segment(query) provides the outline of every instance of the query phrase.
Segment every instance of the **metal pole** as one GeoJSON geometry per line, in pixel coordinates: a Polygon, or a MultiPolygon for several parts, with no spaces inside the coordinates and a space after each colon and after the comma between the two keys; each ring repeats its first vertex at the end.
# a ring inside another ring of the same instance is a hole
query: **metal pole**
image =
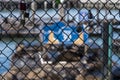
{"type": "Polygon", "coordinates": [[[107,76],[103,79],[108,79],[109,80],[111,73],[111,68],[112,64],[111,60],[112,52],[112,24],[109,23],[111,22],[104,22],[103,26],[104,24],[103,29],[103,49],[104,53],[103,58],[103,70],[104,76],[107,76]],[[110,70],[110,71],[109,72],[109,70],[110,70]]]}
{"type": "Polygon", "coordinates": [[[103,75],[103,79],[102,80],[108,79],[107,78],[107,76],[106,76],[108,73],[107,68],[108,70],[108,64],[107,66],[108,62],[108,48],[109,50],[108,41],[109,36],[108,29],[109,23],[108,22],[104,22],[103,25],[103,67],[102,71],[103,69],[102,73],[105,75],[103,75]]]}
{"type": "Polygon", "coordinates": [[[113,35],[112,31],[113,33],[112,28],[112,24],[110,23],[108,28],[110,28],[108,30],[109,34],[108,38],[109,36],[108,41],[108,48],[109,46],[108,51],[108,66],[110,71],[107,72],[109,72],[108,75],[110,79],[111,73],[112,69],[111,71],[112,67],[112,63],[111,59],[112,55],[112,36],[113,38],[112,34],[113,35]]]}

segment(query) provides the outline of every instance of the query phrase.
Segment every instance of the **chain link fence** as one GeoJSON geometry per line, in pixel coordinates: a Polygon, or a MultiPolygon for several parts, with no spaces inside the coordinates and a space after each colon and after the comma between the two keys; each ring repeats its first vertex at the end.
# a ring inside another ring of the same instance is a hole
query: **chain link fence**
{"type": "Polygon", "coordinates": [[[120,80],[120,22],[120,0],[0,0],[0,80],[120,80]]]}

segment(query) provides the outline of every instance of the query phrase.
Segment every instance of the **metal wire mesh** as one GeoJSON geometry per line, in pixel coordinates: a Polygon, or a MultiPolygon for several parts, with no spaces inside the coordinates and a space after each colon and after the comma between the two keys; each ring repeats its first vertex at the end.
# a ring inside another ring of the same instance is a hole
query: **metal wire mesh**
{"type": "Polygon", "coordinates": [[[120,53],[120,13],[120,0],[0,0],[0,80],[119,80],[120,78],[120,59],[119,61],[120,53]]]}

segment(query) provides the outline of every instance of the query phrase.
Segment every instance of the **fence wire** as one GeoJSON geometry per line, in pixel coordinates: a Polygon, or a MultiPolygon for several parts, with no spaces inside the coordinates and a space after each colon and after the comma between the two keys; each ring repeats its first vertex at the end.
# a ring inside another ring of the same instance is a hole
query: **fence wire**
{"type": "Polygon", "coordinates": [[[120,23],[120,0],[0,0],[0,80],[120,80],[120,23]]]}

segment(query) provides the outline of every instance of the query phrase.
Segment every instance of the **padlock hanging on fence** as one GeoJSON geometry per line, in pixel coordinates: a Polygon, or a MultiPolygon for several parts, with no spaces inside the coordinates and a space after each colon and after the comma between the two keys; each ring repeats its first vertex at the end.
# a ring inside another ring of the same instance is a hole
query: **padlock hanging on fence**
{"type": "Polygon", "coordinates": [[[25,23],[25,16],[26,8],[26,4],[25,0],[21,0],[20,3],[21,16],[21,21],[20,22],[23,26],[25,23]]]}
{"type": "Polygon", "coordinates": [[[20,3],[20,10],[21,10],[25,11],[26,9],[26,5],[25,0],[21,0],[20,3]]]}
{"type": "Polygon", "coordinates": [[[21,19],[20,22],[20,23],[24,25],[25,24],[25,20],[21,19]]]}
{"type": "Polygon", "coordinates": [[[29,18],[29,12],[25,12],[24,16],[25,18],[29,18]]]}
{"type": "Polygon", "coordinates": [[[92,15],[91,10],[88,10],[88,19],[93,19],[93,13],[92,15]]]}

